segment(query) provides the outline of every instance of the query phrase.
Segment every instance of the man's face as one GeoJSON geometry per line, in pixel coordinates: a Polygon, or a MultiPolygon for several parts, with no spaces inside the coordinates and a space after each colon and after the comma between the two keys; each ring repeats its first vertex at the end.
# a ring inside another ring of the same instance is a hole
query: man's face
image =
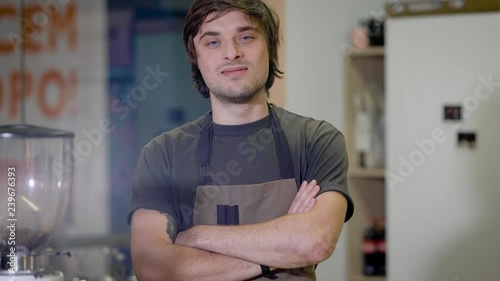
{"type": "Polygon", "coordinates": [[[246,103],[258,94],[265,95],[265,85],[269,71],[269,57],[265,33],[257,23],[252,22],[247,15],[239,11],[231,11],[213,21],[207,22],[212,19],[214,15],[209,15],[201,26],[200,31],[193,39],[197,55],[198,67],[210,91],[211,97],[227,103],[246,103]]]}

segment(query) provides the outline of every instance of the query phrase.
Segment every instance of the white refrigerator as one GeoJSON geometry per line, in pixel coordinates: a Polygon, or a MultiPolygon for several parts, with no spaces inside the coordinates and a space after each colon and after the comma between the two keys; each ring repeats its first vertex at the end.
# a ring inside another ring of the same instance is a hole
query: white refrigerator
{"type": "Polygon", "coordinates": [[[386,70],[387,140],[386,191],[388,254],[388,281],[500,281],[500,156],[500,20],[500,12],[389,18],[386,27],[386,70]]]}

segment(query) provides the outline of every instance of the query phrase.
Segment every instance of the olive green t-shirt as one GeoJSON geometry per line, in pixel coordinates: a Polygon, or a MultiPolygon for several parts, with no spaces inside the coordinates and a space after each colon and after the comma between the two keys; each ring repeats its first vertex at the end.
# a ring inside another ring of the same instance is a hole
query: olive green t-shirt
{"type": "MultiPolygon", "coordinates": [[[[136,165],[132,185],[132,197],[127,218],[129,223],[133,212],[140,208],[152,209],[169,214],[175,218],[179,231],[184,231],[193,225],[193,208],[196,188],[199,184],[200,174],[199,145],[201,128],[208,119],[208,114],[171,131],[162,134],[154,139],[143,148],[136,165]]],[[[348,161],[344,136],[331,124],[295,114],[278,107],[271,106],[286,137],[291,153],[297,186],[303,181],[317,180],[321,188],[320,192],[335,191],[342,193],[347,198],[348,206],[344,221],[351,219],[354,208],[353,203],[348,191],[347,182],[348,161]]],[[[213,124],[214,137],[212,143],[213,147],[210,168],[211,185],[245,185],[262,183],[281,179],[273,134],[271,129],[269,115],[262,119],[245,125],[223,125],[213,124]]]]}

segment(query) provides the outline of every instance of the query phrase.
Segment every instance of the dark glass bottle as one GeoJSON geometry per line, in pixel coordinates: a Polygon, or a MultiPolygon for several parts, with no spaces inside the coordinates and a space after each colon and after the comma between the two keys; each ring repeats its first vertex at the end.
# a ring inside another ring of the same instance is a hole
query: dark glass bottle
{"type": "Polygon", "coordinates": [[[376,259],[377,249],[375,241],[375,234],[373,220],[369,220],[366,226],[364,235],[363,240],[363,256],[364,260],[363,267],[363,273],[368,276],[372,276],[377,274],[377,270],[376,259]]]}
{"type": "Polygon", "coordinates": [[[376,231],[377,233],[377,239],[376,243],[377,253],[377,259],[376,257],[377,263],[377,275],[386,275],[386,249],[385,228],[385,222],[384,220],[380,220],[377,224],[378,226],[376,231]]]}

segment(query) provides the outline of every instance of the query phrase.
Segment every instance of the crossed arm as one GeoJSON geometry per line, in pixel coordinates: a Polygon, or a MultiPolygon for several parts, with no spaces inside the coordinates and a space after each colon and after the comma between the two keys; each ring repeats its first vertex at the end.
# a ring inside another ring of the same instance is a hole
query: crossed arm
{"type": "Polygon", "coordinates": [[[274,268],[295,268],[320,262],[326,259],[332,254],[341,230],[347,206],[344,196],[336,192],[326,192],[314,199],[319,190],[316,181],[302,185],[287,215],[264,223],[236,226],[196,226],[178,235],[174,245],[171,236],[175,237],[172,227],[169,234],[165,231],[169,219],[156,211],[141,209],[135,211],[132,220],[132,256],[135,271],[140,281],[157,280],[243,280],[252,278],[262,273],[259,264],[264,264],[274,268]]]}

